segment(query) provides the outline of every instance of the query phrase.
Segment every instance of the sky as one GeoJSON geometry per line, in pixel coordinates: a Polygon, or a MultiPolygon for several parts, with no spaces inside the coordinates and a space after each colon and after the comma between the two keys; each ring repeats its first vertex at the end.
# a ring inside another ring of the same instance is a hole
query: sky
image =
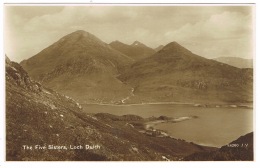
{"type": "Polygon", "coordinates": [[[102,5],[74,6],[22,6],[6,5],[4,9],[5,13],[4,24],[4,46],[5,54],[12,60],[18,62],[30,58],[66,35],[77,30],[84,30],[96,36],[107,43],[117,40],[126,44],[130,44],[137,40],[152,48],[156,48],[160,45],[165,45],[171,42],[175,41],[182,45],[194,53],[207,58],[226,57],[254,58],[254,6],[147,6],[106,6],[102,5]]]}

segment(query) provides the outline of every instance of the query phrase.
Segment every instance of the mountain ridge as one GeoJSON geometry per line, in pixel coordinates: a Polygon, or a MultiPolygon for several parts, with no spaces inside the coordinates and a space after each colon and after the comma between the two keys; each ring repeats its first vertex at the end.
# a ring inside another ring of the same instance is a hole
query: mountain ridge
{"type": "Polygon", "coordinates": [[[134,59],[135,60],[140,60],[144,58],[148,57],[155,53],[155,52],[152,48],[148,47],[144,44],[136,40],[132,44],[128,45],[121,42],[117,40],[112,42],[109,45],[116,50],[117,50],[122,53],[134,59]]]}
{"type": "Polygon", "coordinates": [[[174,41],[169,43],[157,52],[153,50],[153,54],[145,55],[145,57],[133,56],[135,57],[127,56],[128,49],[140,52],[135,49],[139,49],[143,50],[143,44],[137,41],[133,42],[132,45],[127,45],[121,42],[117,41],[107,44],[103,42],[92,34],[82,31],[76,31],[62,38],[33,57],[20,63],[33,79],[41,81],[44,85],[68,95],[83,103],[127,104],[132,103],[167,102],[230,103],[253,102],[253,71],[249,69],[241,69],[213,60],[207,59],[193,53],[189,50],[174,41]],[[114,48],[119,47],[118,51],[114,48]]]}
{"type": "Polygon", "coordinates": [[[164,46],[165,45],[160,45],[157,47],[153,49],[157,52],[161,50],[164,46]]]}

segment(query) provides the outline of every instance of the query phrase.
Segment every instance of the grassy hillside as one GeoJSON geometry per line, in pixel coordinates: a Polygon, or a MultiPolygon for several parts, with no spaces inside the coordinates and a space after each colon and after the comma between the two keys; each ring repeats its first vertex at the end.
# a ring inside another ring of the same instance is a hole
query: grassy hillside
{"type": "Polygon", "coordinates": [[[44,87],[40,84],[32,80],[27,73],[20,65],[7,59],[6,62],[6,159],[9,161],[18,161],[41,160],[45,161],[86,160],[143,160],[179,160],[186,156],[196,152],[203,151],[214,150],[216,149],[201,146],[165,136],[163,137],[151,136],[144,133],[138,128],[128,123],[143,120],[140,116],[121,116],[107,115],[101,114],[93,115],[83,112],[81,106],[75,101],[69,97],[58,93],[50,89],[44,87]],[[49,145],[60,146],[66,146],[63,148],[54,150],[49,148],[49,145]],[[99,148],[90,149],[86,150],[84,145],[99,146],[99,148]],[[84,149],[70,149],[70,146],[77,146],[82,145],[84,149]],[[28,149],[24,149],[23,145],[31,146],[32,150],[28,149]],[[36,149],[36,145],[43,147],[47,149],[36,149]]]}

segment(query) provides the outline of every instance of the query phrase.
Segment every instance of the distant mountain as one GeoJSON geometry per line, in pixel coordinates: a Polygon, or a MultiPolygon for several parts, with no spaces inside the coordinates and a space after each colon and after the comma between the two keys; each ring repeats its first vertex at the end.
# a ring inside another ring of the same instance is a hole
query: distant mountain
{"type": "Polygon", "coordinates": [[[119,79],[126,83],[134,88],[134,94],[128,102],[166,102],[170,101],[187,102],[222,103],[247,102],[253,100],[253,74],[252,69],[241,69],[201,57],[193,53],[176,42],[173,42],[168,44],[162,49],[153,55],[142,60],[136,62],[123,74],[119,76],[119,79]]]}
{"type": "Polygon", "coordinates": [[[154,49],[157,53],[159,51],[165,46],[162,45],[158,46],[158,47],[154,49]]]}
{"type": "Polygon", "coordinates": [[[150,48],[143,44],[137,41],[134,42],[130,45],[128,45],[118,41],[113,41],[115,42],[111,42],[109,45],[116,50],[117,50],[126,55],[134,59],[135,60],[139,60],[147,57],[150,56],[156,52],[151,48],[150,48]]]}
{"type": "Polygon", "coordinates": [[[224,63],[238,68],[253,68],[253,60],[251,59],[246,59],[235,57],[221,57],[213,59],[216,60],[216,61],[224,63]]]}
{"type": "Polygon", "coordinates": [[[82,111],[82,107],[76,101],[69,97],[58,93],[45,87],[31,79],[27,72],[18,64],[6,58],[6,154],[6,161],[80,161],[89,160],[93,161],[97,160],[101,161],[106,160],[135,160],[139,161],[170,160],[179,160],[186,156],[196,152],[215,150],[214,148],[205,147],[168,137],[152,137],[141,132],[128,122],[133,122],[143,120],[141,117],[132,115],[119,116],[109,115],[100,114],[92,115],[82,111]],[[90,146],[93,150],[86,150],[86,145],[90,146]],[[74,146],[78,147],[75,151],[74,146]]]}
{"type": "Polygon", "coordinates": [[[252,132],[240,137],[236,140],[232,142],[227,145],[221,147],[219,150],[210,152],[205,152],[195,153],[189,156],[185,157],[185,159],[183,160],[190,161],[253,161],[254,159],[254,150],[253,145],[254,147],[253,140],[253,132],[252,132]]]}
{"type": "Polygon", "coordinates": [[[80,30],[65,36],[50,46],[41,51],[41,52],[30,58],[21,62],[22,67],[27,71],[32,78],[43,83],[46,86],[74,98],[82,103],[87,102],[117,102],[130,93],[131,88],[127,86],[115,77],[123,71],[124,67],[130,65],[134,60],[112,48],[93,35],[84,31],[80,30]]]}

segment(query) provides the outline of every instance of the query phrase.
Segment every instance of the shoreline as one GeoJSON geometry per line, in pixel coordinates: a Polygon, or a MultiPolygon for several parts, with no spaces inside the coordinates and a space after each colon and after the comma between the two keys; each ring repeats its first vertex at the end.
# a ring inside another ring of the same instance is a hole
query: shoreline
{"type": "Polygon", "coordinates": [[[183,117],[178,117],[166,119],[157,119],[153,121],[148,121],[144,123],[146,129],[153,128],[155,127],[153,126],[159,125],[157,124],[168,123],[175,123],[182,122],[184,121],[198,118],[198,116],[181,116],[183,117]]]}
{"type": "Polygon", "coordinates": [[[175,102],[153,102],[149,103],[142,103],[126,104],[116,104],[100,103],[86,103],[81,105],[102,105],[106,106],[104,105],[109,106],[128,106],[137,105],[135,106],[140,105],[146,105],[161,104],[171,104],[186,105],[193,105],[193,103],[189,103],[175,102]]]}
{"type": "Polygon", "coordinates": [[[242,103],[224,104],[218,103],[220,104],[214,103],[211,104],[207,103],[196,103],[178,102],[153,102],[149,103],[144,103],[126,104],[117,104],[99,103],[85,103],[80,105],[92,105],[109,106],[133,106],[150,105],[189,105],[195,107],[215,108],[248,108],[253,109],[253,102],[251,103],[245,103],[247,104],[242,103]]]}

